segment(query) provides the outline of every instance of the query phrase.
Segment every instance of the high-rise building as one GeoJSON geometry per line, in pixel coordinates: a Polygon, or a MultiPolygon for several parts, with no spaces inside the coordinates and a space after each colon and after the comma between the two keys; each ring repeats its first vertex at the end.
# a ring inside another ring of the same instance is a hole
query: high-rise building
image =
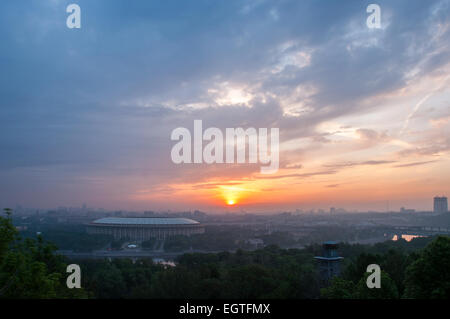
{"type": "Polygon", "coordinates": [[[434,213],[447,213],[448,211],[448,206],[447,197],[440,197],[436,196],[435,198],[434,196],[434,213]]]}

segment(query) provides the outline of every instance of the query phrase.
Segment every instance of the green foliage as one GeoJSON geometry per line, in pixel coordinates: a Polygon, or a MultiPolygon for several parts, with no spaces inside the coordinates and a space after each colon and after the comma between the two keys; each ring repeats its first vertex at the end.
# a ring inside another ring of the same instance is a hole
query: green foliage
{"type": "Polygon", "coordinates": [[[370,247],[365,247],[365,252],[356,254],[363,247],[347,247],[343,245],[347,255],[346,265],[342,274],[342,278],[334,278],[330,286],[321,290],[321,297],[333,299],[396,299],[400,297],[407,298],[437,298],[448,299],[450,295],[450,276],[446,269],[450,261],[450,238],[441,236],[433,239],[417,238],[409,243],[405,241],[380,243],[370,247]],[[367,278],[370,274],[365,271],[369,264],[379,264],[381,269],[381,288],[368,288],[366,282],[367,278]],[[412,250],[426,246],[423,250],[418,252],[412,250]]]}
{"type": "MultiPolygon", "coordinates": [[[[78,252],[89,252],[93,250],[105,248],[112,240],[112,236],[97,234],[87,234],[84,226],[80,225],[59,225],[57,226],[51,225],[40,226],[39,231],[42,232],[42,237],[47,241],[54,243],[60,250],[72,250],[78,252]]],[[[34,238],[37,230],[34,226],[27,231],[20,232],[23,237],[34,238]]]]}
{"type": "Polygon", "coordinates": [[[321,291],[321,297],[325,299],[353,299],[355,292],[355,285],[352,281],[337,277],[333,277],[330,287],[322,288],[321,291]]]}
{"type": "Polygon", "coordinates": [[[175,236],[167,239],[164,244],[164,249],[167,251],[184,251],[189,249],[190,247],[190,238],[185,236],[175,236]]]}
{"type": "MultiPolygon", "coordinates": [[[[408,253],[411,249],[402,249],[396,242],[377,246],[343,245],[347,262],[341,278],[334,278],[330,286],[319,291],[316,268],[312,257],[315,248],[299,249],[281,249],[276,246],[269,246],[262,249],[251,251],[238,250],[234,253],[227,252],[215,253],[197,253],[183,254],[178,258],[176,267],[168,267],[153,264],[150,260],[139,260],[134,263],[128,260],[98,261],[84,261],[82,266],[88,276],[84,285],[98,298],[180,298],[184,299],[213,298],[291,298],[298,299],[311,298],[344,299],[398,299],[402,294],[406,269],[423,254],[408,253]],[[381,265],[381,288],[367,288],[366,282],[369,275],[366,271],[368,265],[373,263],[381,265]]],[[[439,251],[447,246],[441,243],[430,245],[426,250],[439,251]]],[[[445,282],[450,282],[448,278],[442,277],[445,282]]],[[[413,275],[406,276],[410,281],[413,275]]],[[[444,258],[441,253],[438,258],[444,258]]]]}
{"type": "Polygon", "coordinates": [[[312,256],[304,251],[296,249],[285,250],[272,246],[264,249],[253,251],[244,251],[203,254],[199,253],[187,254],[180,256],[176,267],[158,265],[146,260],[139,260],[134,263],[124,260],[82,261],[81,265],[86,275],[84,285],[99,298],[180,298],[184,299],[213,298],[314,298],[318,296],[318,291],[316,271],[312,256]]]}
{"type": "Polygon", "coordinates": [[[381,264],[383,256],[376,254],[376,255],[369,253],[362,253],[356,257],[356,258],[351,264],[347,266],[343,272],[343,277],[348,280],[349,280],[355,283],[359,281],[364,274],[366,274],[366,270],[368,265],[373,264],[381,264]]]}
{"type": "Polygon", "coordinates": [[[395,284],[398,290],[398,294],[402,296],[404,289],[404,284],[406,268],[410,264],[414,257],[411,257],[402,250],[398,249],[391,249],[384,255],[380,265],[381,269],[388,274],[395,284]]]}
{"type": "Polygon", "coordinates": [[[266,245],[267,245],[290,246],[296,244],[296,242],[292,235],[293,234],[291,234],[287,232],[274,232],[269,235],[266,235],[260,236],[266,245]]]}
{"type": "Polygon", "coordinates": [[[447,270],[450,263],[450,238],[446,236],[440,236],[429,244],[423,251],[419,253],[418,258],[406,269],[405,282],[405,290],[404,297],[409,298],[430,299],[428,298],[450,299],[450,272],[447,270]]]}
{"type": "Polygon", "coordinates": [[[277,283],[267,267],[257,264],[251,264],[229,269],[226,278],[226,293],[225,297],[232,298],[241,298],[245,299],[260,298],[265,298],[269,297],[271,292],[277,287],[277,283]]]}
{"type": "Polygon", "coordinates": [[[370,274],[366,273],[360,280],[356,286],[354,294],[354,298],[359,299],[398,299],[399,295],[398,290],[394,282],[386,272],[382,270],[380,276],[380,281],[381,285],[380,288],[367,288],[367,279],[370,274]]]}
{"type": "Polygon", "coordinates": [[[40,236],[36,240],[32,239],[20,240],[10,218],[10,214],[5,218],[0,216],[0,298],[70,298],[87,297],[82,289],[68,289],[65,283],[66,276],[65,272],[66,266],[63,261],[62,257],[54,254],[56,247],[43,241],[40,236]]]}
{"type": "Polygon", "coordinates": [[[367,279],[370,273],[365,272],[360,280],[356,284],[352,281],[337,277],[334,277],[330,286],[325,288],[321,289],[321,297],[327,299],[398,299],[399,295],[397,287],[395,283],[385,271],[381,271],[380,279],[381,279],[381,288],[367,288],[367,279]]]}
{"type": "MultiPolygon", "coordinates": [[[[224,251],[217,253],[190,253],[179,256],[176,267],[154,264],[151,259],[134,260],[126,259],[76,261],[82,268],[82,289],[68,289],[65,284],[66,274],[66,263],[63,257],[55,254],[56,247],[45,240],[53,237],[58,242],[67,238],[66,246],[77,247],[82,250],[95,244],[89,238],[78,243],[57,231],[44,231],[45,237],[20,239],[11,219],[10,209],[5,217],[0,217],[0,298],[81,298],[85,297],[104,298],[174,298],[187,299],[210,298],[275,298],[288,299],[320,298],[335,299],[395,299],[400,297],[413,298],[448,298],[450,294],[450,275],[445,271],[450,261],[450,241],[449,237],[427,238],[417,238],[410,242],[402,240],[377,244],[372,246],[341,244],[340,252],[344,258],[342,277],[333,279],[330,286],[319,290],[317,269],[313,256],[321,252],[321,245],[311,245],[303,249],[282,249],[275,245],[269,245],[262,249],[247,251],[239,249],[246,236],[232,228],[211,228],[204,234],[187,237],[175,237],[165,241],[166,250],[180,251],[192,248],[196,250],[236,250],[235,253],[224,251]],[[366,271],[368,264],[378,264],[381,268],[381,288],[367,289],[366,280],[369,275],[366,271]]],[[[274,233],[269,237],[263,237],[266,244],[277,243],[287,246],[293,243],[292,238],[281,233],[274,233]]],[[[143,248],[154,248],[156,240],[142,243],[143,248]]],[[[80,230],[74,227],[70,233],[75,234],[80,230]]],[[[85,238],[80,233],[73,238],[85,238]]],[[[103,239],[99,238],[99,244],[104,245],[103,239]]],[[[115,245],[121,246],[122,240],[115,245]]]]}
{"type": "Polygon", "coordinates": [[[18,233],[16,229],[12,224],[10,217],[11,213],[11,210],[7,208],[4,209],[5,215],[8,217],[4,218],[5,217],[0,217],[0,263],[1,263],[5,255],[8,251],[8,249],[17,237],[18,233]]]}
{"type": "Polygon", "coordinates": [[[189,237],[183,236],[176,236],[166,239],[164,246],[165,251],[186,251],[191,249],[206,251],[213,251],[232,250],[241,247],[238,243],[243,241],[242,233],[237,228],[219,227],[208,227],[205,233],[193,235],[189,237]]]}

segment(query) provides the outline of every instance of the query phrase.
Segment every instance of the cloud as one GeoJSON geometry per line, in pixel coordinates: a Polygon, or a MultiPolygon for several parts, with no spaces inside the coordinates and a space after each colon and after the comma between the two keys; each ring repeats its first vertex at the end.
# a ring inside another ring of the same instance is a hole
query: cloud
{"type": "Polygon", "coordinates": [[[287,169],[299,169],[303,168],[303,165],[301,164],[287,164],[282,168],[287,169]]]}
{"type": "MultiPolygon", "coordinates": [[[[249,178],[259,170],[259,165],[229,166],[177,166],[170,162],[170,131],[177,127],[190,127],[194,119],[202,119],[207,127],[279,127],[281,142],[311,139],[314,147],[306,151],[300,148],[281,154],[282,168],[304,170],[304,159],[312,153],[320,162],[336,155],[346,142],[335,143],[330,132],[317,132],[322,123],[351,116],[364,118],[381,107],[376,99],[407,88],[417,79],[441,71],[450,61],[449,1],[379,1],[388,23],[382,30],[367,30],[365,5],[359,1],[332,2],[324,5],[316,1],[214,1],[178,2],[133,1],[132,5],[116,1],[95,1],[79,0],[83,21],[81,30],[70,30],[65,27],[65,1],[33,1],[25,3],[4,1],[0,3],[0,113],[4,131],[0,137],[0,175],[5,196],[16,202],[27,196],[50,203],[64,191],[75,195],[73,201],[96,196],[106,202],[117,194],[132,193],[140,189],[171,192],[162,185],[181,183],[201,183],[223,178],[249,178]]],[[[360,146],[370,148],[389,141],[393,133],[387,126],[390,118],[382,118],[376,130],[366,126],[355,131],[360,146]]],[[[428,137],[398,154],[405,156],[434,154],[450,150],[448,139],[428,137]]],[[[330,170],[311,169],[298,174],[284,174],[268,179],[301,178],[334,173],[342,167],[389,164],[395,161],[371,161],[348,162],[326,165],[330,170]]],[[[382,159],[385,154],[370,154],[382,159]]],[[[351,127],[362,127],[362,121],[351,127]]]]}
{"type": "Polygon", "coordinates": [[[319,171],[306,173],[289,174],[279,175],[264,175],[254,176],[255,179],[274,179],[295,178],[306,178],[323,175],[330,175],[335,174],[338,172],[335,170],[327,170],[323,171],[319,171]]]}
{"type": "Polygon", "coordinates": [[[323,165],[324,167],[333,168],[345,168],[350,167],[361,166],[370,165],[368,166],[381,165],[395,163],[395,161],[389,160],[368,160],[370,161],[354,162],[347,162],[343,163],[327,164],[323,165]]]}
{"type": "Polygon", "coordinates": [[[428,164],[437,162],[439,161],[433,160],[429,161],[415,162],[411,163],[395,165],[394,167],[400,168],[401,167],[408,167],[419,166],[428,164]]]}

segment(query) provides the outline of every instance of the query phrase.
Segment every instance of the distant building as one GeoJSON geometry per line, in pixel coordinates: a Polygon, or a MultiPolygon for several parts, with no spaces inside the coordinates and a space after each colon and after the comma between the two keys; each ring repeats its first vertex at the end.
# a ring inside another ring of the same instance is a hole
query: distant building
{"type": "Polygon", "coordinates": [[[340,257],[338,253],[338,248],[339,246],[337,242],[333,241],[328,241],[323,243],[323,256],[318,256],[314,257],[318,263],[319,272],[321,284],[322,286],[326,286],[330,284],[331,279],[336,276],[340,276],[340,268],[343,257],[340,257]]]}
{"type": "Polygon", "coordinates": [[[448,206],[447,197],[436,197],[438,196],[434,197],[434,213],[447,213],[448,211],[448,206]]]}
{"type": "Polygon", "coordinates": [[[252,246],[257,249],[257,248],[261,248],[264,247],[264,241],[262,239],[258,238],[251,238],[246,241],[246,243],[252,246]]]}
{"type": "Polygon", "coordinates": [[[405,207],[401,207],[400,212],[403,213],[415,213],[415,210],[413,209],[406,209],[405,207]]]}

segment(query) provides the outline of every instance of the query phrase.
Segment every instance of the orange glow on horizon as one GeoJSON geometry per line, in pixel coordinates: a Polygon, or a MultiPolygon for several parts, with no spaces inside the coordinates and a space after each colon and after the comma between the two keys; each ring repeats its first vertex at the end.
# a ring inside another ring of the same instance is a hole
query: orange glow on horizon
{"type": "MultiPolygon", "coordinates": [[[[188,207],[214,211],[234,211],[238,208],[243,211],[264,211],[324,209],[331,207],[341,207],[345,209],[364,211],[366,210],[383,211],[387,210],[387,200],[391,202],[390,208],[404,205],[409,202],[411,206],[416,204],[423,205],[418,209],[429,209],[429,204],[421,204],[429,198],[433,198],[437,186],[440,192],[444,193],[448,192],[448,176],[441,174],[442,170],[450,169],[448,162],[426,162],[422,165],[415,165],[414,159],[409,159],[406,164],[414,164],[415,173],[422,177],[412,176],[410,170],[405,166],[400,165],[395,161],[377,164],[361,164],[336,166],[332,171],[321,167],[333,161],[315,162],[311,167],[299,169],[282,169],[276,174],[268,176],[243,171],[239,176],[229,176],[212,177],[198,181],[169,184],[160,192],[149,187],[143,187],[130,195],[131,200],[145,202],[141,205],[154,205],[163,209],[169,203],[177,201],[177,209],[188,207]],[[423,180],[423,176],[429,176],[429,180],[423,180]]],[[[347,163],[342,160],[336,160],[336,163],[347,163]]]]}
{"type": "Polygon", "coordinates": [[[227,203],[230,207],[231,206],[236,204],[235,200],[231,199],[227,201],[227,203]]]}

